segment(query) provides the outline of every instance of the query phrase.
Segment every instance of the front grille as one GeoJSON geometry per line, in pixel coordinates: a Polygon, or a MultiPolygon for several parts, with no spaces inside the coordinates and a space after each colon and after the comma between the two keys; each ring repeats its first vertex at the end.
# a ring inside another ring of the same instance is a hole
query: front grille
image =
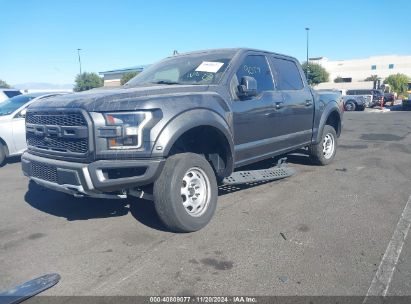
{"type": "Polygon", "coordinates": [[[89,150],[89,143],[88,124],[86,119],[82,113],[75,110],[63,111],[29,111],[26,115],[26,137],[29,150],[35,149],[38,152],[44,151],[48,154],[65,155],[71,155],[77,158],[81,158],[86,157],[89,150]]]}
{"type": "Polygon", "coordinates": [[[32,161],[31,164],[31,176],[34,177],[51,182],[56,183],[57,183],[57,168],[53,166],[48,165],[38,162],[32,161]]]}
{"type": "Polygon", "coordinates": [[[88,144],[88,138],[76,139],[69,138],[47,137],[41,137],[37,136],[32,133],[27,133],[27,145],[35,147],[39,149],[49,150],[58,152],[77,153],[87,153],[89,145],[88,144]]]}
{"type": "Polygon", "coordinates": [[[56,112],[28,112],[26,118],[26,123],[44,125],[68,126],[87,126],[87,122],[81,113],[75,113],[77,112],[72,113],[56,112]]]}

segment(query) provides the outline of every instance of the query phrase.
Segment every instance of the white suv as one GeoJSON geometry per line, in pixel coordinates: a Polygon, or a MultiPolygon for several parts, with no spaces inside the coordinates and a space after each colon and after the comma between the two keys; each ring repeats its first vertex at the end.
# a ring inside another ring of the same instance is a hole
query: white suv
{"type": "Polygon", "coordinates": [[[58,95],[65,94],[63,93],[28,93],[30,94],[18,95],[2,101],[0,101],[0,166],[2,165],[7,157],[21,155],[26,150],[25,117],[26,110],[29,105],[38,100],[58,95]]]}

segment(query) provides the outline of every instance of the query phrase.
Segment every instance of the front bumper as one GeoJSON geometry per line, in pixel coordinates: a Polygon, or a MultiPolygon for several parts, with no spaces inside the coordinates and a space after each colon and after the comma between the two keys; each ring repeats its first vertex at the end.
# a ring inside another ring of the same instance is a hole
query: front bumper
{"type": "Polygon", "coordinates": [[[126,196],[127,191],[146,185],[151,184],[157,178],[161,171],[165,161],[164,159],[115,160],[103,160],[97,161],[87,164],[63,161],[41,157],[25,152],[22,156],[22,167],[23,173],[36,183],[45,187],[77,196],[86,196],[106,198],[122,198],[126,196]]]}

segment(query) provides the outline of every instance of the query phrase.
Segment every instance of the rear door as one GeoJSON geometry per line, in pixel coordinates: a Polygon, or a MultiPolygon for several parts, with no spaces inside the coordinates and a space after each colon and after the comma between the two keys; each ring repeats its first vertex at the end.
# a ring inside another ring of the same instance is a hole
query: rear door
{"type": "Polygon", "coordinates": [[[314,100],[310,88],[303,80],[302,75],[302,71],[299,67],[296,62],[291,59],[279,57],[272,55],[270,59],[277,91],[282,93],[284,103],[277,110],[276,120],[277,131],[276,129],[277,145],[278,151],[288,150],[294,147],[300,146],[311,142],[314,108],[314,100]]]}

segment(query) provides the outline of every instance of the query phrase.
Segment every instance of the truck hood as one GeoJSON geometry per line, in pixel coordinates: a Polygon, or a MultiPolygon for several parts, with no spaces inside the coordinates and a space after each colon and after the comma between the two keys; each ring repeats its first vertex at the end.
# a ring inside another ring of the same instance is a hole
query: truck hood
{"type": "Polygon", "coordinates": [[[187,95],[200,94],[208,91],[210,86],[200,85],[157,85],[153,86],[145,86],[133,88],[121,88],[111,89],[101,88],[79,93],[61,95],[37,101],[30,106],[29,109],[60,108],[80,108],[89,111],[94,111],[98,112],[123,110],[122,111],[141,109],[147,109],[157,107],[160,100],[167,101],[171,99],[176,100],[187,95]]]}

